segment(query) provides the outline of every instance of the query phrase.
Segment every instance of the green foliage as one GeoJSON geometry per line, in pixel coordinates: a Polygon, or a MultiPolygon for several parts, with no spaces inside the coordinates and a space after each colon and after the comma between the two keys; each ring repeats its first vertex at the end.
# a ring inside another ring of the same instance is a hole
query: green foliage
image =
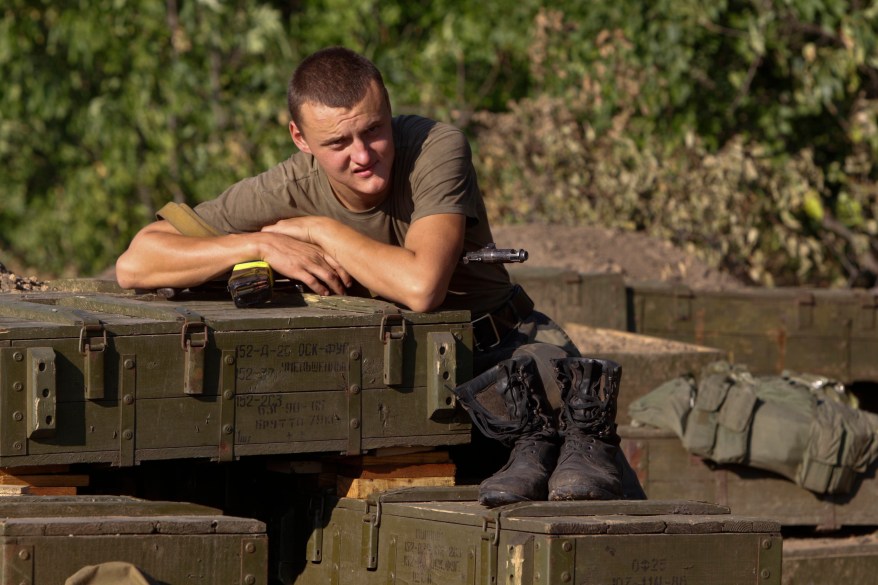
{"type": "Polygon", "coordinates": [[[299,58],[323,46],[342,43],[371,57],[383,71],[397,112],[419,112],[458,124],[471,133],[487,203],[498,220],[597,223],[647,231],[670,239],[758,284],[873,284],[878,267],[878,5],[836,0],[718,0],[617,0],[610,2],[495,0],[474,3],[461,0],[317,0],[291,3],[274,0],[97,0],[87,3],[7,0],[0,13],[0,240],[6,263],[38,267],[43,276],[93,273],[111,264],[140,226],[168,199],[195,203],[215,196],[234,181],[262,170],[285,158],[292,149],[286,128],[285,85],[299,58]]]}
{"type": "Polygon", "coordinates": [[[480,2],[466,2],[459,0],[414,0],[390,2],[382,0],[316,0],[306,3],[291,19],[292,36],[297,39],[299,52],[304,55],[326,46],[340,44],[362,52],[376,63],[383,73],[397,112],[417,112],[466,126],[473,112],[480,109],[503,109],[508,100],[523,96],[527,86],[527,31],[540,3],[536,0],[480,2]]]}
{"type": "Polygon", "coordinates": [[[878,127],[878,25],[876,7],[860,8],[834,0],[790,0],[784,3],[748,2],[704,4],[693,0],[657,1],[621,0],[585,14],[575,5],[558,4],[537,14],[530,52],[532,75],[541,90],[513,104],[509,113],[484,113],[477,115],[482,185],[494,213],[508,221],[588,222],[649,231],[695,250],[704,257],[750,281],[763,284],[874,284],[878,268],[878,127]]]}
{"type": "Polygon", "coordinates": [[[173,2],[102,0],[88,3],[88,10],[74,4],[10,0],[0,15],[0,73],[5,87],[0,96],[0,184],[4,185],[0,214],[0,243],[26,264],[40,267],[42,274],[93,273],[111,264],[137,229],[151,219],[156,208],[170,199],[194,201],[214,196],[245,174],[256,172],[286,157],[285,75],[292,58],[286,32],[272,9],[252,2],[179,2],[179,12],[173,2]]]}

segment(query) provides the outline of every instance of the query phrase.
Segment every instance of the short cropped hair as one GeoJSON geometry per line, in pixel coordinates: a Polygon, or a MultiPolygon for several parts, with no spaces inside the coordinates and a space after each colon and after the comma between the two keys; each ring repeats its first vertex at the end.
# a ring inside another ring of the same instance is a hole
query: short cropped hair
{"type": "Polygon", "coordinates": [[[316,52],[305,58],[294,71],[288,86],[288,106],[292,120],[296,123],[300,124],[301,110],[304,103],[311,102],[334,108],[350,108],[357,104],[365,95],[372,82],[376,81],[383,92],[389,109],[389,99],[382,75],[375,65],[367,58],[347,48],[336,46],[326,48],[316,52]]]}

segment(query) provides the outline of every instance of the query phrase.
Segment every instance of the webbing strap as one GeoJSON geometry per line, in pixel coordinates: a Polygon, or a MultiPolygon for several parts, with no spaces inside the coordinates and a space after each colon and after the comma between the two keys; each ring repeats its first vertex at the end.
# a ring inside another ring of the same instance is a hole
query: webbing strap
{"type": "Polygon", "coordinates": [[[164,205],[157,213],[158,216],[166,220],[183,235],[197,237],[219,236],[224,234],[206,222],[199,216],[194,211],[191,207],[184,203],[177,203],[172,201],[164,205]]]}

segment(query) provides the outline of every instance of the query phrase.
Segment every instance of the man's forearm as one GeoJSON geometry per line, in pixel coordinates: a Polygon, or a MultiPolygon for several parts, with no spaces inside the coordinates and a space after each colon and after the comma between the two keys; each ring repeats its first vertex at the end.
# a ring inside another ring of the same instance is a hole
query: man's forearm
{"type": "Polygon", "coordinates": [[[257,258],[258,246],[245,234],[203,238],[198,238],[163,232],[155,231],[138,235],[129,248],[116,262],[116,276],[121,287],[128,288],[152,288],[167,287],[184,288],[204,283],[225,273],[236,263],[257,258]]]}
{"type": "Polygon", "coordinates": [[[409,231],[404,246],[389,245],[378,242],[334,220],[316,217],[314,226],[309,232],[312,241],[326,250],[356,279],[374,293],[391,300],[397,301],[416,311],[425,311],[434,309],[444,300],[451,275],[460,255],[462,246],[463,216],[440,216],[436,215],[418,220],[409,231]]]}
{"type": "Polygon", "coordinates": [[[117,261],[116,274],[119,284],[126,288],[159,288],[163,287],[184,288],[198,285],[221,275],[238,263],[255,260],[265,260],[279,274],[298,280],[318,294],[343,294],[352,283],[350,276],[324,250],[313,244],[300,241],[287,235],[259,232],[208,237],[191,237],[182,235],[166,222],[160,221],[145,228],[133,239],[129,248],[117,261]]]}

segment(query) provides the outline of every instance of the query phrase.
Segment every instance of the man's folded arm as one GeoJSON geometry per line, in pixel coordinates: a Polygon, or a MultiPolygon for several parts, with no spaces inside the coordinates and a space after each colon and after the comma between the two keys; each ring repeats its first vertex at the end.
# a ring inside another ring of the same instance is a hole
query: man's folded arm
{"type": "Polygon", "coordinates": [[[466,218],[463,214],[448,213],[431,215],[416,220],[411,224],[402,247],[381,243],[333,219],[322,217],[307,217],[284,220],[262,229],[267,232],[286,234],[298,239],[312,242],[323,249],[341,265],[350,275],[375,294],[403,305],[415,311],[427,311],[435,309],[444,301],[452,275],[462,253],[466,218]]]}
{"type": "Polygon", "coordinates": [[[351,283],[350,276],[319,247],[277,234],[260,233],[231,234],[214,237],[196,237],[184,236],[166,221],[158,221],[145,227],[134,237],[127,251],[118,258],[116,265],[117,282],[124,288],[156,288],[165,287],[184,288],[201,284],[224,274],[237,263],[254,260],[266,260],[280,274],[300,281],[319,294],[342,294],[351,283]]]}

